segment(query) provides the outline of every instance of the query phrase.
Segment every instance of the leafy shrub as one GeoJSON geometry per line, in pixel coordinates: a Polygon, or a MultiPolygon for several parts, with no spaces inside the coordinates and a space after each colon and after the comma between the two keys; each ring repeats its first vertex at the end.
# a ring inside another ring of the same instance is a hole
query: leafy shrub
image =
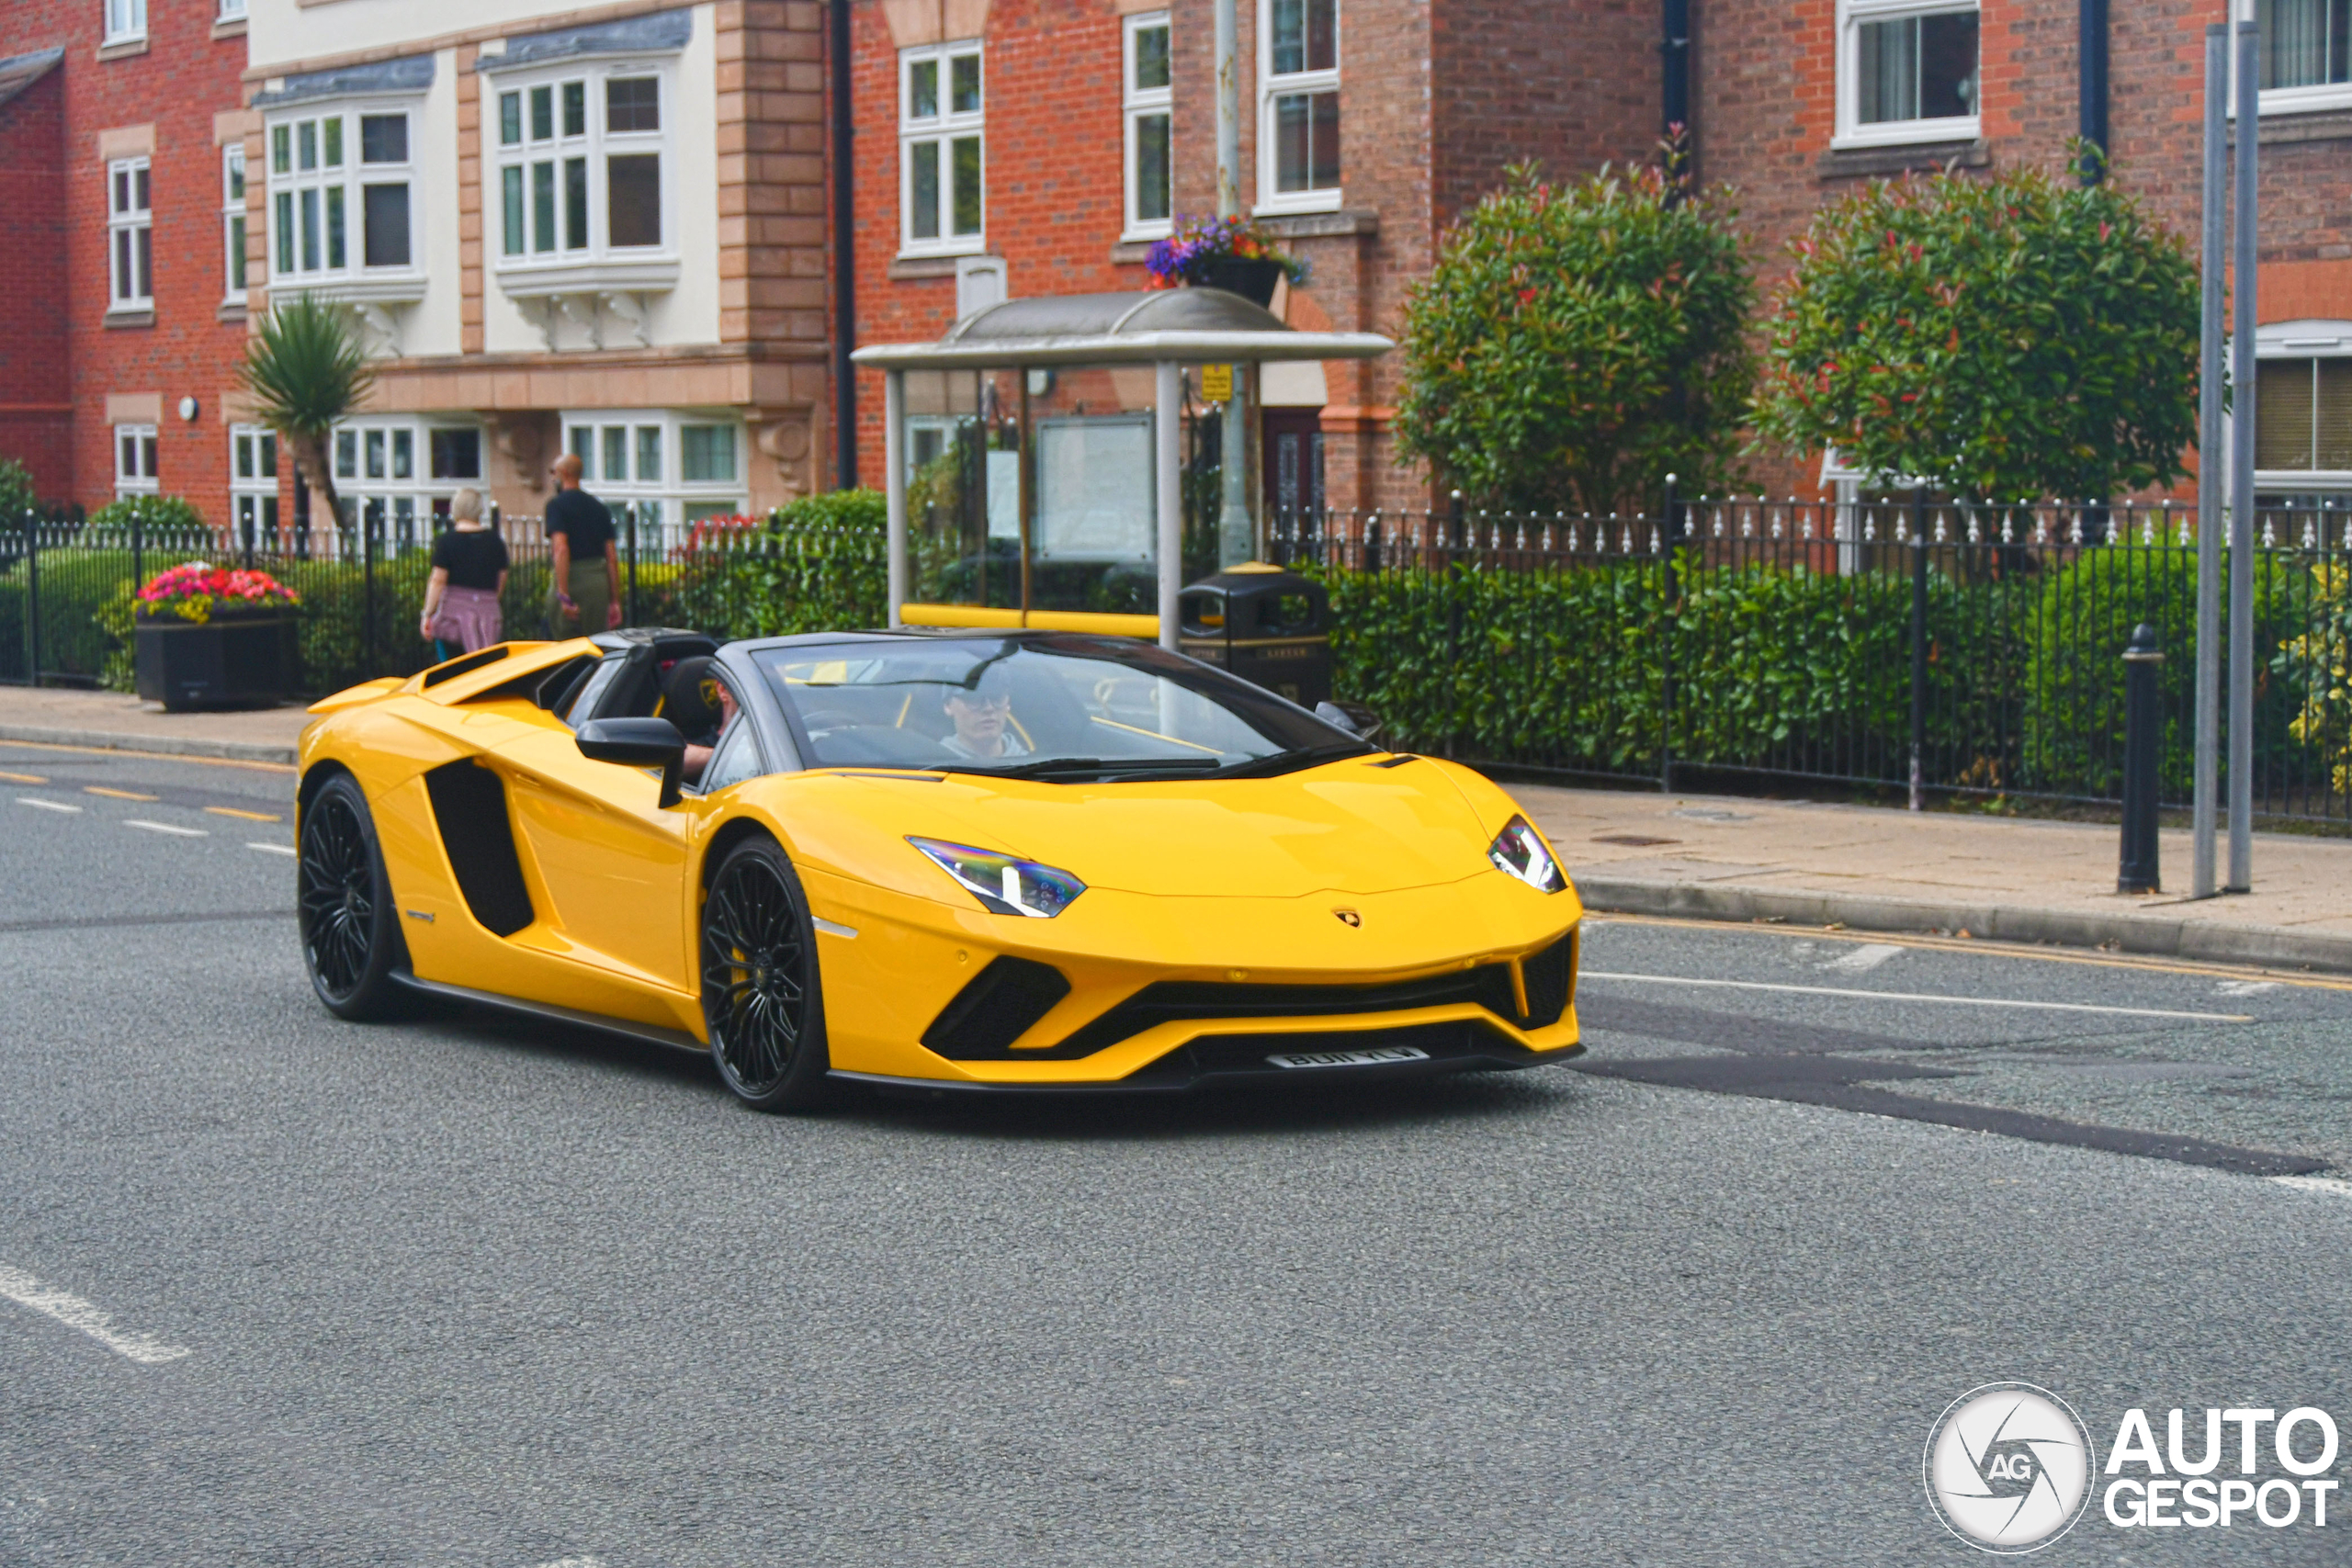
{"type": "Polygon", "coordinates": [[[1673,471],[1689,493],[1729,488],[1755,368],[1745,336],[1755,288],[1724,199],[1702,198],[1676,175],[1657,168],[1608,171],[1567,186],[1549,186],[1525,164],[1445,232],[1432,273],[1408,292],[1402,332],[1405,383],[1395,418],[1398,446],[1489,507],[1600,513],[1640,507],[1673,471]]]}
{"type": "Polygon", "coordinates": [[[1796,263],[1774,302],[1755,424],[1759,435],[1800,455],[1834,446],[1846,462],[1868,475],[1917,477],[1951,493],[1999,498],[2110,496],[2176,480],[2195,438],[2199,307],[2198,268],[2184,245],[2113,181],[2083,186],[2072,175],[2020,167],[1985,177],[1951,174],[1875,182],[1817,214],[1792,246],[1796,263]]]}
{"type": "Polygon", "coordinates": [[[89,514],[87,527],[101,536],[119,531],[127,544],[130,525],[136,521],[150,535],[186,536],[198,531],[209,531],[209,525],[200,509],[182,497],[158,494],[121,498],[89,514]]]}
{"type": "Polygon", "coordinates": [[[14,458],[0,458],[0,527],[10,525],[24,513],[38,505],[35,483],[24,464],[14,458]]]}

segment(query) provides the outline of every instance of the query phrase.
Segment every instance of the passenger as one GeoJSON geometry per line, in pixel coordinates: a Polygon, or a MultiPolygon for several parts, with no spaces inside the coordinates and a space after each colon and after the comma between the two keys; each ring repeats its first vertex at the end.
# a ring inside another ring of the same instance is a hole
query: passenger
{"type": "Polygon", "coordinates": [[[1011,698],[993,672],[984,675],[977,689],[951,691],[943,704],[955,731],[941,741],[944,748],[957,756],[973,760],[999,760],[1028,756],[1032,750],[1011,723],[1011,698]]]}
{"type": "Polygon", "coordinates": [[[687,742],[681,774],[684,783],[696,784],[729,728],[735,722],[739,712],[733,694],[718,673],[717,660],[704,655],[680,660],[666,680],[661,714],[677,727],[687,742]]]}
{"type": "Polygon", "coordinates": [[[470,487],[458,489],[449,504],[454,527],[434,540],[430,573],[419,626],[422,636],[434,641],[435,663],[497,643],[502,636],[501,597],[508,577],[509,558],[504,540],[483,522],[481,493],[470,487]]]}

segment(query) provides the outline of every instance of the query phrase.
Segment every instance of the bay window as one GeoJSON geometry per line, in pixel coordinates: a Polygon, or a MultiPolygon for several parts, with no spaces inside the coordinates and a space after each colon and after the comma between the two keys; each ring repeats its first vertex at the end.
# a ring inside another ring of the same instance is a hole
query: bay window
{"type": "Polygon", "coordinates": [[[148,310],[153,309],[151,167],[147,157],[111,161],[108,166],[108,215],[110,273],[109,311],[148,310]]]}
{"type": "Polygon", "coordinates": [[[420,264],[413,222],[411,112],[405,106],[306,111],[275,119],[267,128],[272,280],[297,284],[416,272],[420,264]]]}
{"type": "Polygon", "coordinates": [[[617,529],[634,519],[639,549],[674,547],[684,543],[695,525],[709,517],[739,514],[746,511],[746,457],[743,428],[731,415],[659,411],[572,411],[563,414],[566,450],[582,458],[583,484],[611,509],[617,529]]]}
{"type": "Polygon", "coordinates": [[[975,253],[984,246],[985,115],[981,44],[973,40],[905,50],[899,54],[901,209],[900,251],[907,254],[975,253]]]}
{"type": "Polygon", "coordinates": [[[1171,138],[1172,89],[1170,14],[1159,12],[1125,17],[1123,48],[1125,195],[1125,229],[1127,239],[1160,237],[1171,232],[1171,138]]]}
{"type": "Polygon", "coordinates": [[[2256,386],[2256,467],[2266,482],[2296,475],[2331,474],[2340,482],[2352,475],[2352,356],[2264,357],[2257,361],[2256,386]]]}
{"type": "Polygon", "coordinates": [[[1841,0],[1838,44],[1838,143],[1848,146],[1968,139],[1979,134],[1979,17],[1974,5],[1921,4],[1919,0],[1841,0]]]}
{"type": "Polygon", "coordinates": [[[448,524],[450,500],[458,487],[481,484],[482,443],[480,426],[396,416],[356,419],[336,428],[332,445],[334,477],[345,513],[345,526],[365,520],[388,555],[429,546],[433,534],[448,524]]]}
{"type": "Polygon", "coordinates": [[[653,254],[670,248],[663,170],[669,152],[663,73],[652,66],[637,63],[581,68],[558,78],[500,86],[492,118],[497,167],[493,222],[502,269],[653,254]]]}
{"type": "Polygon", "coordinates": [[[1260,210],[1326,210],[1338,205],[1340,194],[1339,0],[1261,0],[1260,26],[1265,43],[1261,51],[1260,210]]]}

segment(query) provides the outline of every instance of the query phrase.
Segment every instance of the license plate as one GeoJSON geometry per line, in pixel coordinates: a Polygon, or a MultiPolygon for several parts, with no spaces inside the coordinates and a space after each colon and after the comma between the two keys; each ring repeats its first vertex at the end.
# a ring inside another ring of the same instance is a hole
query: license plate
{"type": "Polygon", "coordinates": [[[1338,1051],[1270,1055],[1266,1059],[1275,1066],[1287,1069],[1352,1066],[1404,1063],[1429,1059],[1427,1053],[1419,1048],[1398,1046],[1338,1051]]]}

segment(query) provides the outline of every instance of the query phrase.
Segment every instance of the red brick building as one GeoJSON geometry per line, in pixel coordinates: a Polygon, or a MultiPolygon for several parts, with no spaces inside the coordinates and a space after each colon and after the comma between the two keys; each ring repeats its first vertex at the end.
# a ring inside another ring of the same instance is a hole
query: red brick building
{"type": "Polygon", "coordinates": [[[9,10],[12,58],[0,62],[0,185],[10,211],[8,255],[0,262],[0,453],[25,461],[42,498],[98,506],[122,493],[156,491],[186,496],[221,526],[232,520],[232,369],[246,336],[241,237],[230,208],[243,209],[235,164],[242,156],[243,0],[182,5],[152,0],[18,0],[9,10]]]}
{"type": "MultiPolygon", "coordinates": [[[[1691,100],[1702,178],[1734,186],[1767,290],[1788,266],[1787,244],[1815,211],[1868,178],[1956,164],[1964,169],[2062,165],[2084,118],[2082,0],[1704,0],[1690,38],[1691,100]]],[[[2260,0],[2267,38],[2260,110],[2257,469],[2264,492],[2352,497],[2352,73],[2346,72],[2346,0],[2260,0]]],[[[2200,216],[2205,27],[2230,19],[2226,0],[2166,0],[2113,7],[2106,41],[2108,93],[2091,97],[2092,125],[2103,115],[2113,176],[2147,198],[2164,223],[2195,244],[2200,216]]],[[[1822,476],[1818,461],[1773,468],[1772,486],[1813,488],[1822,476]]]]}
{"type": "MultiPolygon", "coordinates": [[[[958,269],[1000,268],[1003,287],[1019,297],[1145,288],[1148,247],[1175,216],[1215,213],[1213,0],[854,0],[858,340],[863,343],[934,339],[957,317],[958,269]]],[[[1514,162],[1532,157],[1562,175],[1647,153],[1658,132],[1657,28],[1652,7],[1604,2],[1554,7],[1402,0],[1240,0],[1242,205],[1313,265],[1308,288],[1278,292],[1274,308],[1299,327],[1393,332],[1406,287],[1428,270],[1441,229],[1514,162]]],[[[1274,377],[1267,388],[1267,432],[1320,435],[1324,499],[1333,506],[1418,505],[1429,495],[1425,477],[1396,468],[1388,452],[1398,368],[1393,356],[1274,377]]],[[[882,458],[880,377],[868,373],[859,389],[861,475],[874,482],[882,458]]]]}

